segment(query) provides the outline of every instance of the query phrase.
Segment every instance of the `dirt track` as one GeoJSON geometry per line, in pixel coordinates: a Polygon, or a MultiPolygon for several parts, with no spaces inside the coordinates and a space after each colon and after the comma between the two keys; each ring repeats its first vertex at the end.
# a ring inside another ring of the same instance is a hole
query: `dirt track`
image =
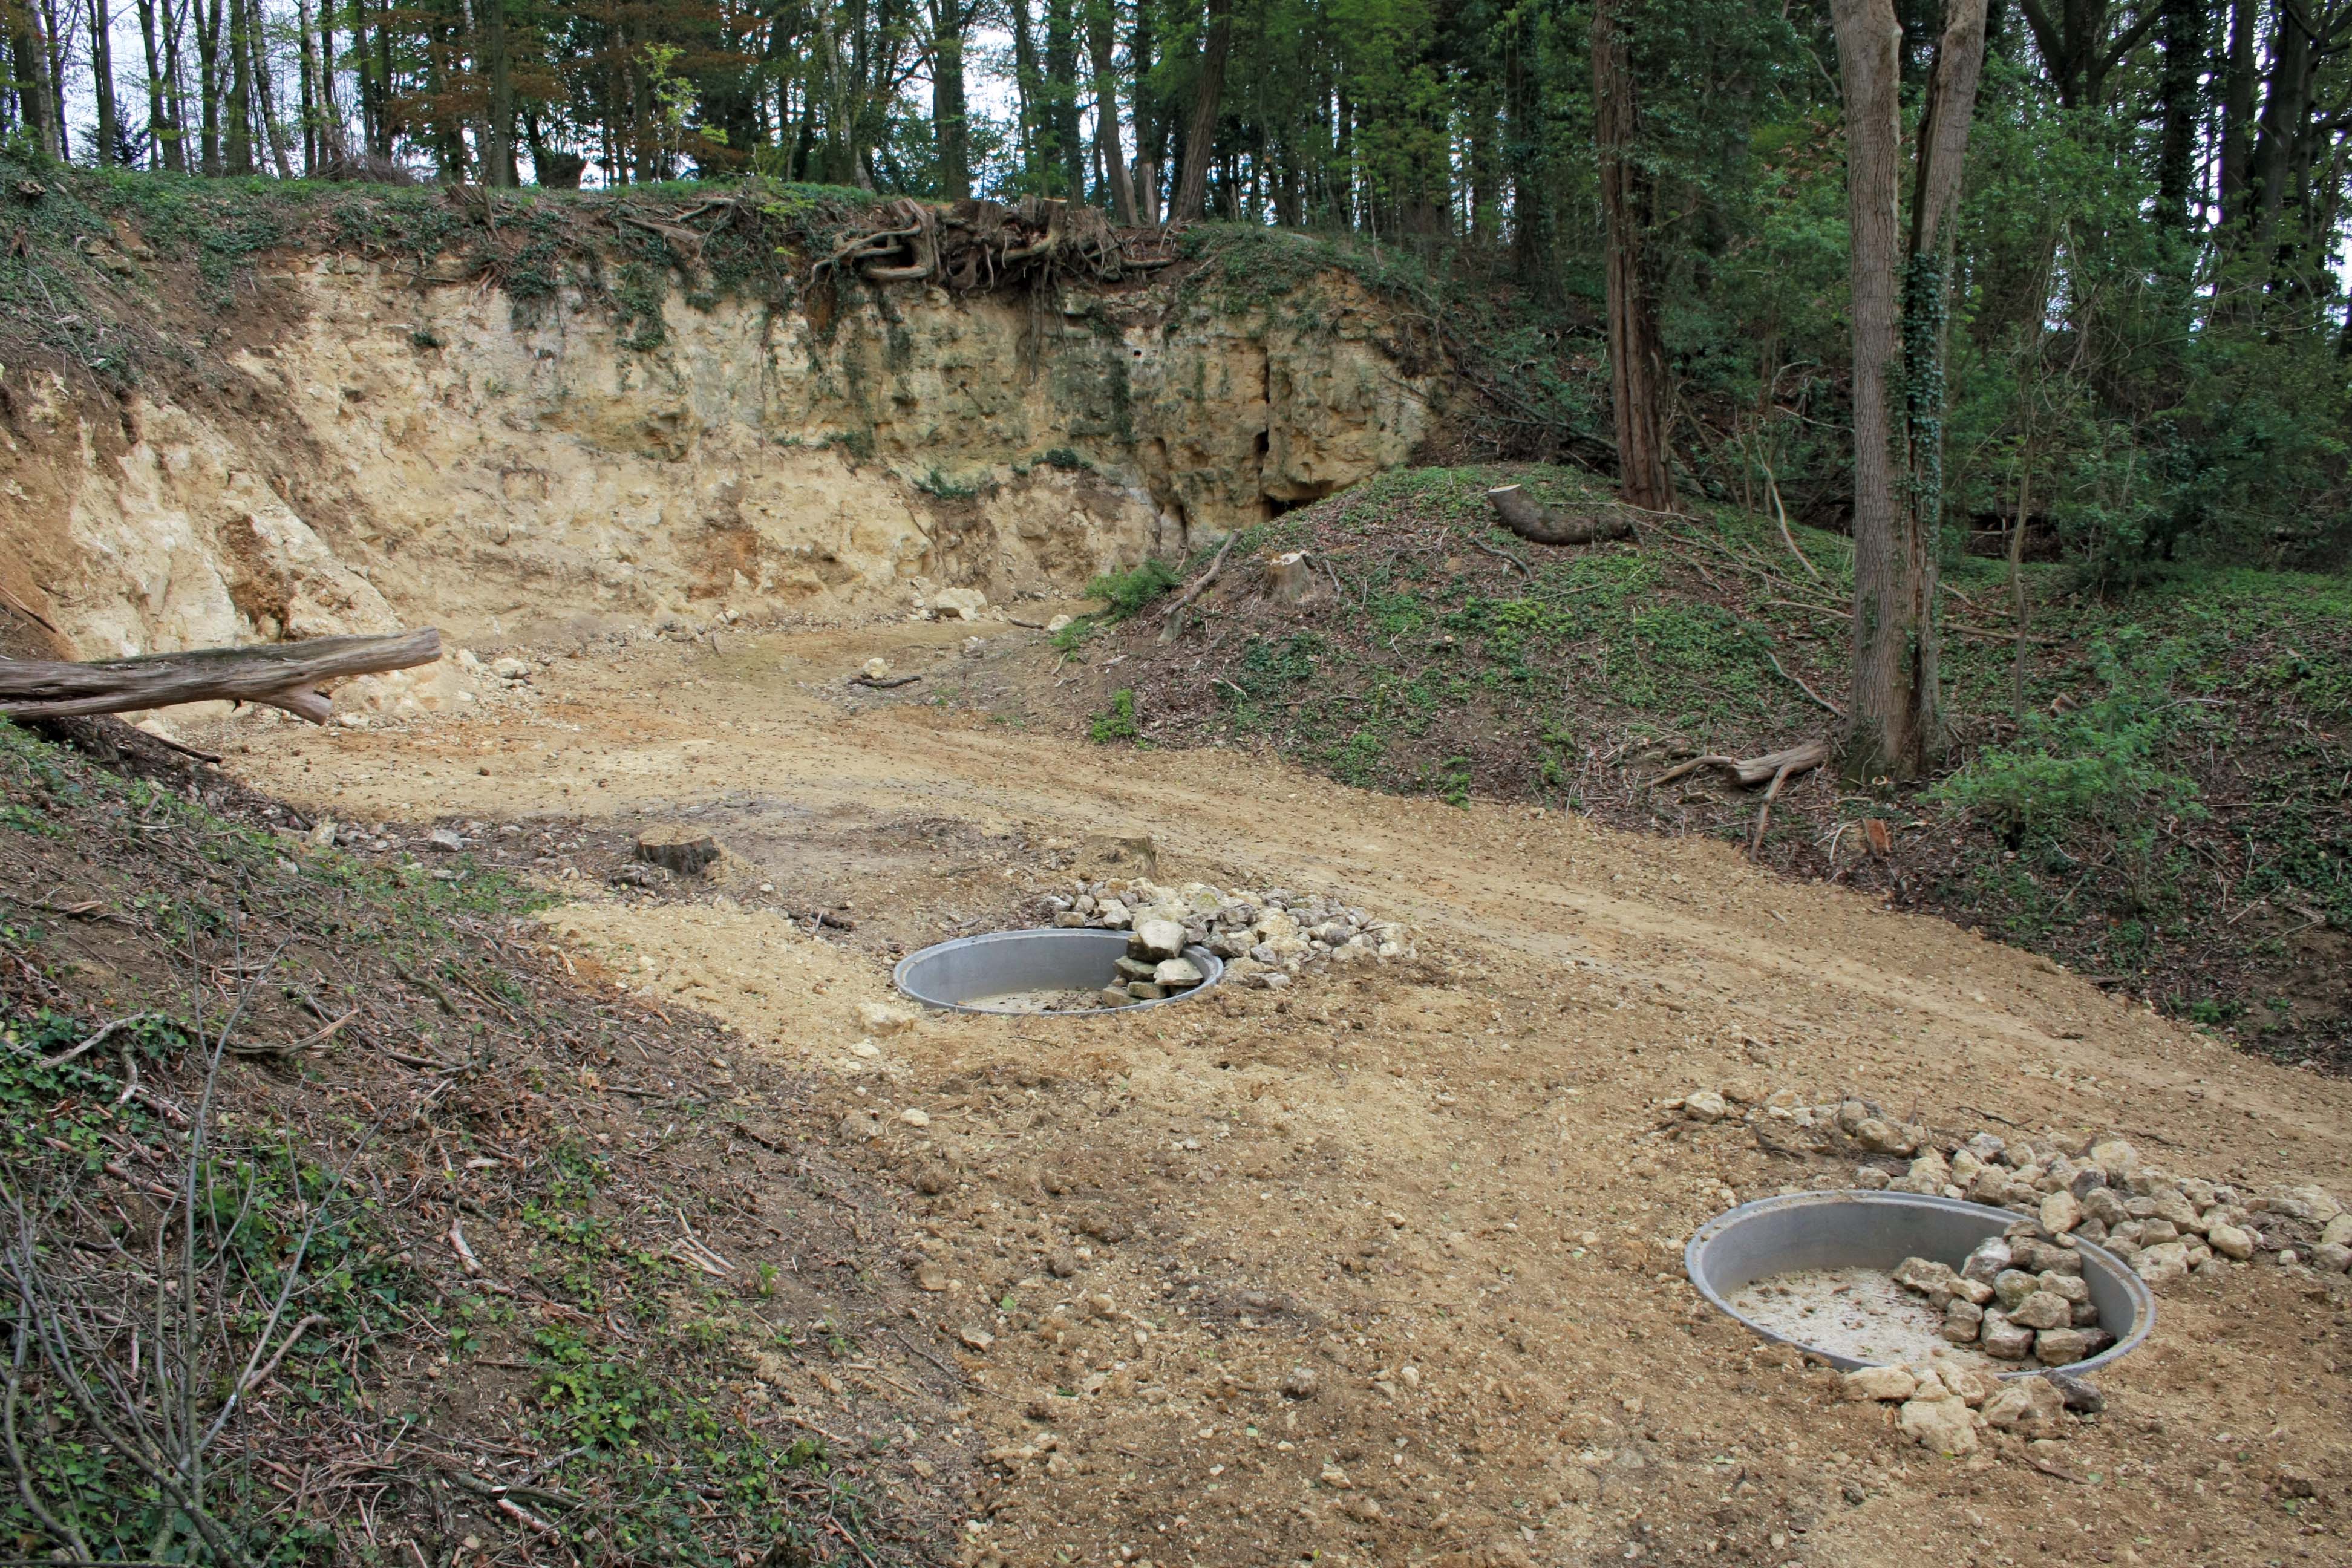
{"type": "Polygon", "coordinates": [[[1724,846],[1621,837],[1554,814],[1366,795],[1238,752],[1134,753],[901,700],[848,712],[838,679],[877,651],[946,676],[965,631],[987,631],[991,668],[1040,694],[1057,678],[1033,632],[897,625],[553,658],[525,700],[390,731],[241,724],[225,735],[253,782],[344,820],[582,821],[605,850],[642,823],[693,812],[731,852],[721,877],[688,899],[607,894],[595,863],[550,923],[580,963],[731,1023],[753,1047],[824,1066],[839,1109],[882,1118],[864,1157],[908,1182],[899,1257],[867,1265],[935,1269],[937,1314],[971,1336],[980,1480],[966,1554],[1016,1563],[1486,1561],[1676,1563],[1710,1555],[1802,1563],[2352,1561],[2340,1534],[2352,1476],[2345,1279],[2242,1267],[2174,1289],[2154,1341],[2104,1379],[2110,1409],[2048,1452],[2001,1440],[1969,1460],[1937,1458],[1897,1436],[1881,1407],[1840,1404],[1834,1381],[1702,1310],[1680,1273],[1681,1239],[1720,1207],[1787,1186],[1843,1184],[1850,1167],[1770,1151],[1732,1124],[1667,1137],[1655,1100],[1729,1081],[1819,1101],[1850,1089],[1952,1129],[2007,1117],[2034,1135],[2121,1131],[2165,1168],[2258,1188],[2314,1182],[2347,1195],[2352,1084],[2264,1065],[2110,998],[2046,962],[1838,891],[1766,877],[1724,846]],[[1152,836],[1160,878],[1327,891],[1417,929],[1423,963],[1310,977],[1286,994],[1241,990],[1133,1017],[1054,1022],[940,1017],[871,1041],[856,1005],[887,1000],[887,953],[1011,917],[1097,834],[1152,836]],[[810,932],[809,910],[847,900],[856,931],[810,932]]]}

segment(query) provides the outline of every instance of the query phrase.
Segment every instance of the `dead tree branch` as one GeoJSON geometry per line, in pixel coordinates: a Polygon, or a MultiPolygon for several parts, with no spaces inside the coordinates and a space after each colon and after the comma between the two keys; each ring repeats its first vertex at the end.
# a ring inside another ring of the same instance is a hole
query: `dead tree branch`
{"type": "Polygon", "coordinates": [[[439,632],[427,628],[394,636],[340,637],[240,648],[202,649],[86,663],[0,659],[0,716],[18,721],[127,711],[205,700],[257,701],[322,724],[331,712],[331,700],[317,687],[330,679],[427,665],[441,657],[439,632]]]}

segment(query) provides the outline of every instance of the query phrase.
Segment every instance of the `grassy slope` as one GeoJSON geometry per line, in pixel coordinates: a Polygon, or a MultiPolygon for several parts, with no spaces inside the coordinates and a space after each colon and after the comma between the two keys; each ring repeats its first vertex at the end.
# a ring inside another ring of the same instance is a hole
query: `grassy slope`
{"type": "MultiPolygon", "coordinates": [[[[277,832],[292,815],[179,765],[129,731],[147,764],[126,776],[0,722],[0,1184],[38,1214],[53,1275],[78,1259],[104,1300],[150,1311],[141,1258],[177,1174],[210,1041],[231,1041],[214,1100],[207,1235],[236,1260],[220,1353],[198,1382],[207,1410],[244,1356],[280,1282],[298,1281],[282,1325],[319,1314],[214,1448],[211,1504],[252,1563],[397,1561],[404,1537],[438,1563],[478,1542],[481,1561],[522,1565],[541,1536],[485,1489],[503,1483],[584,1563],[929,1560],[941,1552],[951,1483],[915,1479],[897,1436],[908,1407],[956,1397],[922,1364],[899,1368],[927,1396],[824,1414],[842,1449],[744,1381],[793,1381],[850,1358],[897,1359],[882,1324],[905,1306],[866,1269],[782,1270],[761,1259],[858,1258],[862,1183],[835,1164],[787,1075],[744,1059],[729,1089],[709,1086],[719,1034],[573,979],[532,947],[522,889],[470,861],[369,863],[277,832]],[[51,1068],[39,1063],[121,1016],[141,1016],[121,1043],[51,1068]],[[691,1261],[677,1220],[733,1265],[718,1275],[691,1261]],[[311,1204],[325,1216],[299,1271],[291,1260],[311,1204]],[[271,1051],[316,1036],[327,1017],[347,1020],[314,1049],[271,1051]],[[465,1268],[449,1237],[462,1225],[481,1272],[465,1268]],[[59,1251],[115,1235],[131,1252],[59,1251]]],[[[128,1465],[39,1375],[26,1387],[26,1416],[46,1427],[30,1458],[47,1505],[100,1557],[213,1561],[128,1465]]],[[[54,1549],[9,1478],[0,1478],[0,1521],[24,1549],[54,1549]]],[[[14,1286],[0,1318],[22,1321],[14,1286]]]]}
{"type": "MultiPolygon", "coordinates": [[[[2027,565],[2031,626],[2023,734],[2011,707],[2013,644],[2004,563],[1968,559],[1948,566],[1947,682],[1960,778],[1926,788],[1852,788],[1822,773],[1791,791],[1777,812],[1763,858],[1790,872],[1868,887],[2043,952],[2270,1053],[2352,1068],[2352,1019],[2347,1016],[2352,921],[2352,587],[2339,579],[2243,571],[2189,572],[2128,595],[2104,599],[2070,594],[2064,567],[2027,565]],[[1852,825],[1870,816],[1893,826],[1893,854],[1874,858],[1852,825]]],[[[1642,543],[1546,551],[1494,527],[1481,490],[1507,476],[1570,506],[1595,499],[1582,477],[1561,470],[1484,468],[1402,471],[1251,531],[1235,553],[1307,548],[1335,570],[1342,594],[1294,608],[1269,601],[1255,569],[1230,567],[1177,643],[1156,644],[1157,615],[1120,627],[1142,741],[1188,745],[1224,737],[1267,742],[1349,783],[1398,791],[1535,799],[1643,827],[1747,838],[1755,800],[1696,778],[1653,792],[1643,785],[1667,760],[1705,751],[1751,756],[1834,725],[1795,681],[1842,702],[1852,551],[1843,537],[1801,530],[1815,583],[1767,523],[1729,509],[1705,522],[1647,528],[1642,543]]]]}

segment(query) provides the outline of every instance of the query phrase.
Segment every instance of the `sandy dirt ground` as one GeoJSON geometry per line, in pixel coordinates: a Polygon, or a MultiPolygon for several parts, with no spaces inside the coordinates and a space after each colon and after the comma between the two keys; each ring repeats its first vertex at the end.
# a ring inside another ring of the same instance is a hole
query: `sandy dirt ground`
{"type": "Polygon", "coordinates": [[[1681,1274],[1683,1240],[1726,1205],[1787,1188],[1846,1185],[1852,1164],[1731,1122],[1694,1129],[1657,1107],[1697,1087],[1865,1097],[1954,1131],[2007,1121],[2030,1137],[2121,1132],[2168,1170],[2261,1189],[2312,1182],[2351,1196],[2352,1084],[2261,1063],[2109,997],[2045,961],[1845,892],[1769,878],[1723,845],[1619,836],[1553,812],[1370,795],[1241,752],[1145,752],[1087,743],[1052,715],[1062,669],[1035,631],[907,624],[539,651],[529,686],[453,716],[363,731],[244,721],[214,732],[251,782],[344,822],[457,825],[571,895],[546,922],[582,972],[724,1020],[754,1049],[816,1068],[853,1155],[905,1194],[892,1255],[964,1347],[976,1426],[968,1518],[952,1549],[971,1563],[2006,1563],[2349,1562],[2348,1286],[2300,1269],[2237,1265],[2170,1289],[2153,1340],[2101,1378],[2108,1407],[2053,1445],[1998,1437],[1967,1459],[1934,1456],[1895,1430],[1890,1407],[1843,1402],[1836,1378],[1708,1310],[1681,1274]],[[945,936],[1022,922],[1113,839],[1149,835],[1160,879],[1330,893],[1416,930],[1419,960],[1313,973],[1286,993],[1230,987],[1131,1016],[884,1018],[891,957],[945,936]],[[709,879],[646,890],[606,885],[637,830],[677,821],[708,826],[728,853],[709,879]],[[843,684],[876,654],[928,679],[889,694],[843,684]]]}

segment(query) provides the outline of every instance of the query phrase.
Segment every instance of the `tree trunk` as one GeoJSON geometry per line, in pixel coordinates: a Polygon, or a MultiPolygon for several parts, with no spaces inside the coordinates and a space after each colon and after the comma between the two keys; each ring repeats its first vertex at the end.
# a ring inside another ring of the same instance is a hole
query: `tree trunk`
{"type": "Polygon", "coordinates": [[[254,174],[251,135],[251,52],[247,44],[245,0],[219,0],[227,7],[228,91],[225,109],[224,161],[226,173],[233,176],[254,174]]]}
{"type": "Polygon", "coordinates": [[[308,0],[297,0],[299,58],[299,97],[302,162],[305,177],[317,177],[324,167],[324,154],[322,143],[323,118],[318,104],[319,78],[316,46],[308,0]]]}
{"type": "Polygon", "coordinates": [[[1192,222],[1202,217],[1222,104],[1222,95],[1231,37],[1231,0],[1208,0],[1208,24],[1199,65],[1194,102],[1187,127],[1182,174],[1171,215],[1175,222],[1192,222]]]}
{"type": "Polygon", "coordinates": [[[1943,348],[1955,212],[1983,50],[1985,0],[1950,0],[1919,128],[1908,246],[1900,234],[1900,28],[1889,0],[1832,0],[1848,141],[1852,305],[1855,573],[1853,698],[1842,762],[1852,778],[1916,777],[1927,771],[1943,748],[1935,614],[1937,551],[1941,503],[1943,348]]]}
{"type": "Polygon", "coordinates": [[[1013,40],[1020,147],[1024,186],[1043,188],[1045,127],[1042,79],[1034,25],[1027,0],[1008,0],[1008,12],[1013,40]]]}
{"type": "Polygon", "coordinates": [[[43,79],[48,95],[44,109],[56,157],[62,161],[70,156],[70,145],[64,99],[67,36],[58,16],[55,0],[39,0],[46,55],[46,72],[43,79]]]}
{"type": "Polygon", "coordinates": [[[192,650],[80,664],[37,660],[0,660],[0,714],[14,720],[47,719],[134,710],[203,700],[252,701],[275,706],[318,723],[331,712],[330,700],[314,688],[332,678],[410,668],[433,662],[440,657],[439,633],[430,628],[394,636],[341,637],[228,649],[192,650]]]}
{"type": "Polygon", "coordinates": [[[1619,513],[1597,513],[1573,517],[1549,509],[1528,495],[1521,486],[1515,484],[1489,489],[1486,496],[1499,521],[1514,534],[1537,543],[1558,546],[1585,544],[1600,541],[1633,536],[1634,530],[1631,520],[1619,513]]]}
{"type": "Polygon", "coordinates": [[[58,155],[51,107],[53,100],[47,83],[47,48],[41,33],[40,12],[29,0],[19,0],[9,6],[9,47],[21,123],[29,142],[51,156],[58,155]]]}
{"type": "Polygon", "coordinates": [[[275,109],[273,79],[268,63],[266,16],[260,0],[248,0],[247,37],[252,58],[255,108],[264,142],[278,178],[289,180],[293,177],[280,119],[275,109]]]}
{"type": "Polygon", "coordinates": [[[1638,108],[1626,41],[1617,24],[1618,0],[1596,0],[1591,25],[1594,121],[1606,237],[1606,295],[1615,435],[1619,457],[1620,494],[1630,505],[1667,511],[1675,505],[1665,431],[1666,377],[1655,304],[1643,264],[1648,199],[1647,181],[1631,159],[1638,129],[1638,108]]]}
{"type": "Polygon", "coordinates": [[[510,189],[520,184],[514,144],[515,108],[506,0],[476,0],[481,53],[485,58],[488,79],[487,118],[485,127],[483,184],[510,189]]]}
{"type": "Polygon", "coordinates": [[[2249,216],[2248,192],[2258,75],[2255,56],[2256,28],[2262,0],[2232,0],[2229,41],[2222,76],[2222,112],[2218,182],[2222,226],[2234,230],[2244,226],[2249,216]]]}
{"type": "Polygon", "coordinates": [[[1089,0],[1087,18],[1092,60],[1097,119],[1097,145],[1108,179],[1119,223],[1130,226],[1139,225],[1136,195],[1121,146],[1113,65],[1115,16],[1111,14],[1111,0],[1089,0]]]}
{"type": "Polygon", "coordinates": [[[110,31],[106,0],[89,0],[91,68],[96,112],[96,162],[101,166],[122,163],[122,137],[118,118],[110,42],[110,31]]]}
{"type": "Polygon", "coordinates": [[[146,71],[148,107],[147,127],[150,144],[150,167],[183,172],[185,161],[172,110],[170,92],[159,48],[154,0],[137,0],[146,71]]]}
{"type": "Polygon", "coordinates": [[[1050,194],[1082,202],[1086,195],[1086,150],[1079,128],[1076,79],[1076,44],[1072,8],[1076,0],[1046,0],[1045,26],[1045,83],[1048,151],[1046,165],[1050,194]]]}
{"type": "Polygon", "coordinates": [[[964,65],[964,16],[961,0],[932,0],[933,92],[932,110],[940,197],[950,202],[970,198],[971,191],[964,65]]]}
{"type": "Polygon", "coordinates": [[[2205,51],[2205,16],[2203,0],[2157,0],[2161,6],[2159,41],[2163,63],[2159,79],[2160,117],[2156,218],[2159,224],[2179,233],[2195,227],[2197,199],[2193,188],[2195,147],[2205,51]]]}

